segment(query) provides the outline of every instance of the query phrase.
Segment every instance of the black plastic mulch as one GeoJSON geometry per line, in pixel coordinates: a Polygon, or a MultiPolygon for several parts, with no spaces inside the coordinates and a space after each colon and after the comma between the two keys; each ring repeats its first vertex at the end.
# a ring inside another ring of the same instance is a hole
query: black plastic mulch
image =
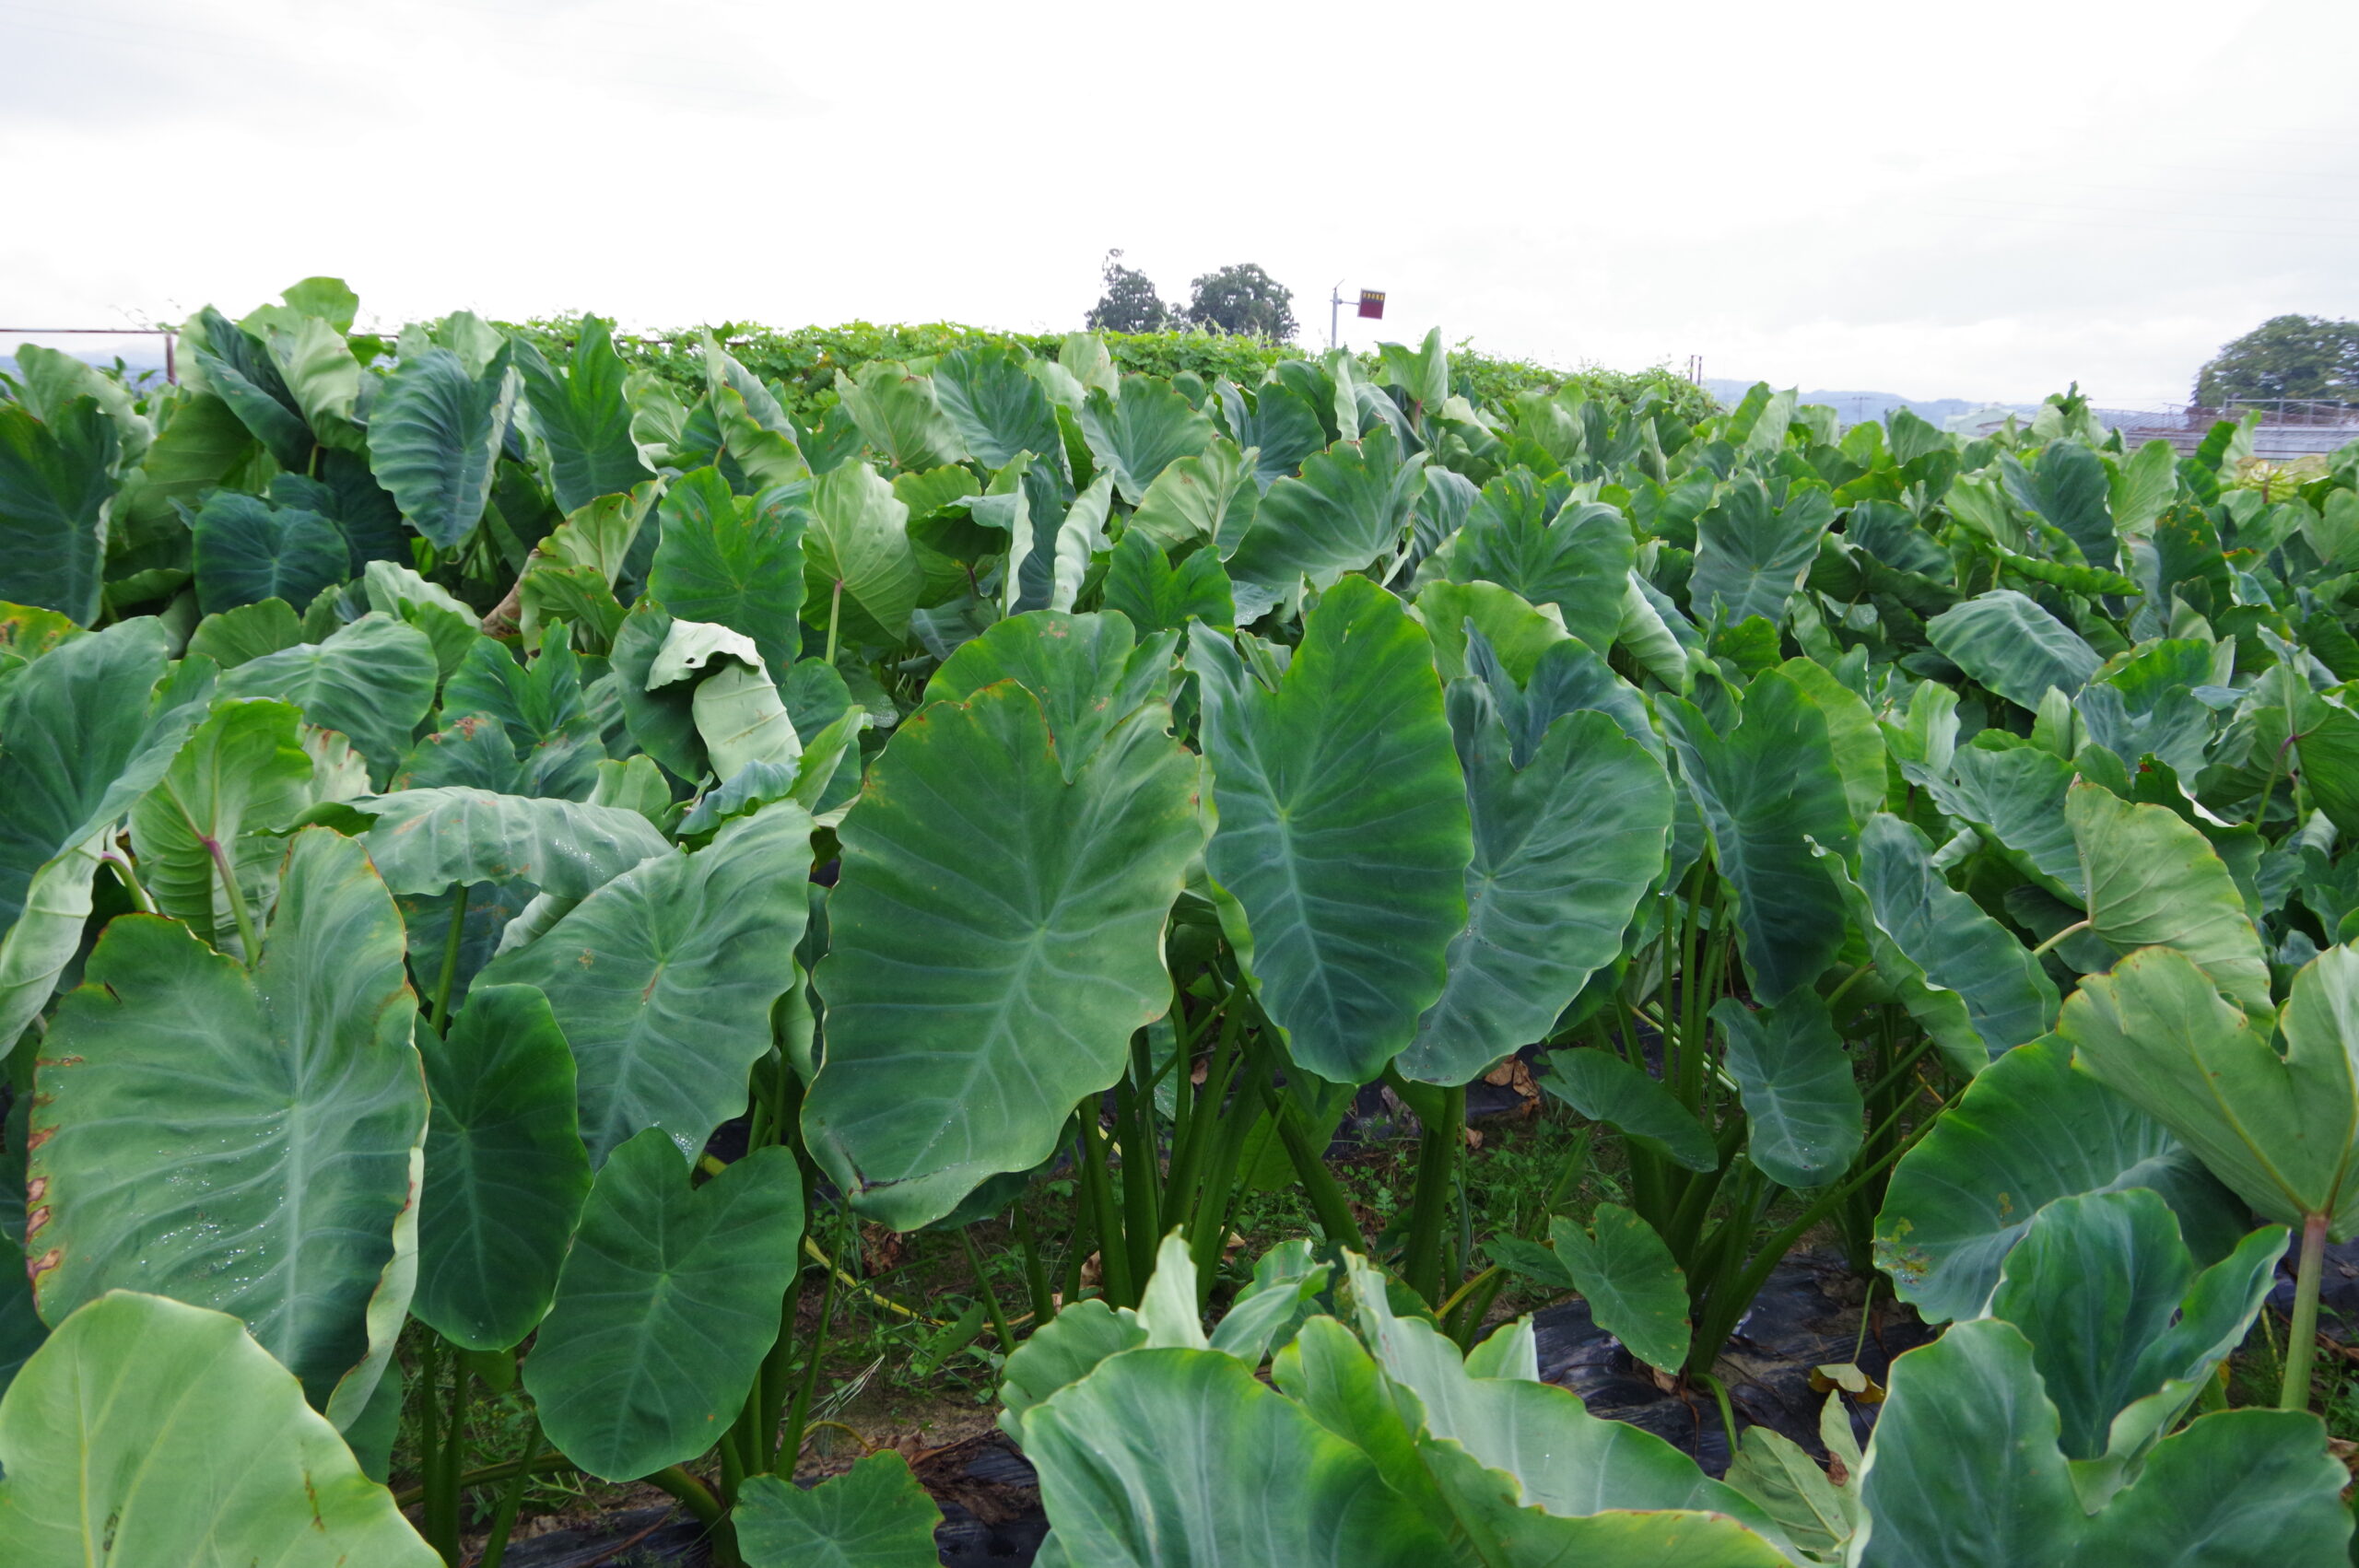
{"type": "MultiPolygon", "coordinates": [[[[1822,1462],[1826,1457],[1817,1428],[1825,1395],[1813,1389],[1810,1375],[1817,1365],[1854,1363],[1880,1386],[1886,1382],[1894,1357],[1935,1337],[1909,1308],[1879,1294],[1868,1306],[1868,1332],[1860,1338],[1862,1282],[1833,1255],[1804,1251],[1790,1256],[1774,1271],[1718,1363],[1739,1426],[1763,1425],[1788,1436],[1822,1462]]],[[[1669,1392],[1611,1336],[1596,1326],[1584,1301],[1573,1301],[1536,1313],[1534,1327],[1541,1376],[1579,1394],[1592,1414],[1637,1425],[1675,1445],[1715,1477],[1724,1474],[1730,1460],[1728,1438],[1716,1402],[1705,1388],[1669,1392]]],[[[1845,1398],[1854,1433],[1863,1444],[1872,1428],[1876,1407],[1845,1398]]]]}
{"type": "MultiPolygon", "coordinates": [[[[1860,1338],[1862,1282],[1832,1255],[1806,1251],[1790,1256],[1772,1275],[1719,1363],[1739,1425],[1767,1425],[1824,1459],[1817,1422],[1825,1397],[1810,1387],[1814,1366],[1854,1362],[1879,1385],[1886,1381],[1893,1358],[1934,1338],[1909,1309],[1880,1295],[1869,1302],[1867,1334],[1860,1338]]],[[[1594,1415],[1629,1422],[1674,1444],[1716,1477],[1726,1470],[1730,1452],[1717,1406],[1706,1391],[1667,1392],[1575,1301],[1543,1310],[1533,1320],[1542,1377],[1579,1393],[1594,1415]]],[[[1020,1568],[1030,1563],[1047,1529],[1033,1469],[1001,1434],[992,1432],[957,1450],[921,1460],[918,1473],[945,1515],[936,1538],[944,1568],[1020,1568]]],[[[559,1531],[517,1546],[506,1560],[514,1568],[630,1568],[634,1564],[705,1564],[699,1528],[662,1510],[639,1510],[594,1531],[559,1531]],[[661,1526],[619,1555],[616,1547],[652,1526],[661,1526]]],[[[1855,1435],[1864,1444],[1877,1408],[1846,1399],[1855,1435]]],[[[2359,1247],[2354,1247],[2354,1281],[2359,1281],[2359,1247]]]]}
{"type": "MultiPolygon", "coordinates": [[[[943,1568],[1021,1568],[1031,1563],[1048,1529],[1032,1469],[1000,1433],[992,1433],[954,1453],[921,1462],[917,1470],[945,1515],[935,1537],[943,1568]]],[[[666,1506],[621,1512],[589,1527],[552,1532],[511,1546],[504,1558],[506,1568],[702,1568],[710,1562],[701,1525],[666,1506]]]]}

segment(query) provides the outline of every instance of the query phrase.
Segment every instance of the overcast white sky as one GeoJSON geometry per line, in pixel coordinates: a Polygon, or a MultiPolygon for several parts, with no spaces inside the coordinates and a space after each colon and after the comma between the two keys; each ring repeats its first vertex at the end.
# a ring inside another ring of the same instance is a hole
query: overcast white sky
{"type": "Polygon", "coordinates": [[[1708,374],[1925,396],[2031,401],[2075,378],[2106,404],[2182,401],[2194,368],[2222,342],[2280,311],[2359,316],[2359,5],[2353,0],[2049,0],[2024,6],[1845,0],[1802,6],[1459,0],[1455,5],[760,4],[751,0],[0,0],[0,327],[170,321],[207,301],[239,314],[305,274],[343,275],[381,324],[464,307],[508,317],[583,307],[644,328],[721,321],[957,320],[1020,329],[1077,327],[1111,245],[1172,297],[1216,264],[1253,259],[1295,290],[1306,340],[1324,340],[1330,284],[1389,291],[1384,336],[1412,339],[1431,324],[1491,352],[1628,368],[1701,353],[1708,374]]]}

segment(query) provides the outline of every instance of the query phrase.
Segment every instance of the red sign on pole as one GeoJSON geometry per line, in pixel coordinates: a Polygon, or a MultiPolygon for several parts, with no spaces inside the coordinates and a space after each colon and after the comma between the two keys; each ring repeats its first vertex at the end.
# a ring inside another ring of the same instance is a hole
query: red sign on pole
{"type": "Polygon", "coordinates": [[[1359,318],[1382,320],[1386,296],[1384,292],[1364,289],[1360,291],[1356,314],[1359,318]]]}

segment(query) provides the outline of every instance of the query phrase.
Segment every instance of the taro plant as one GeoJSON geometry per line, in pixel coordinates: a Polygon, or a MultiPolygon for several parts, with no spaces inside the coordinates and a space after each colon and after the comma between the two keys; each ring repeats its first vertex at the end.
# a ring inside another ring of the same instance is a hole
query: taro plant
{"type": "Polygon", "coordinates": [[[1387,1277],[1354,1255],[1339,1272],[1296,1248],[1265,1255],[1226,1316],[1204,1329],[1185,1245],[1172,1237],[1137,1311],[1086,1304],[1039,1332],[1008,1361],[1003,1422],[1038,1468],[1053,1532],[1043,1560],[1139,1566],[1311,1561],[1521,1565],[1585,1562],[2060,1564],[2090,1561],[2329,1562],[2344,1551],[2353,1527],[2316,1417],[2270,1410],[2211,1411],[2173,1431],[2258,1312],[2284,1231],[2257,1230],[2212,1269],[2197,1270],[2168,1208],[2152,1192],[2135,1189],[2058,1200],[2040,1210],[2003,1267],[1988,1313],[1895,1362],[1887,1409],[1863,1452],[1836,1393],[1821,1427],[1843,1469],[1831,1478],[1790,1439],[1756,1426],[1724,1483],[1654,1435],[1590,1416],[1572,1395],[1537,1380],[1531,1324],[1519,1319],[1464,1352],[1425,1317],[1397,1310],[1387,1277]]]}
{"type": "Polygon", "coordinates": [[[64,1561],[109,1516],[63,1496],[64,1454],[129,1508],[128,1424],[81,1425],[76,1388],[220,1387],[245,1413],[164,1449],[246,1485],[214,1539],[280,1551],[290,1454],[321,1482],[322,1551],[416,1557],[384,1492],[397,1433],[427,1550],[456,1563],[475,1527],[496,1562],[529,1476],[564,1468],[663,1487],[749,1563],[864,1530],[914,1561],[931,1507],[886,1459],[806,1494],[794,1478],[842,1293],[886,1298],[822,1241],[852,1223],[953,1231],[1071,1559],[1112,1562],[1217,1504],[1151,1473],[1137,1432],[1202,1409],[1232,1424],[1204,1463],[1323,1499],[1319,1511],[1203,1523],[1223,1540],[1502,1562],[1664,1527],[1745,1561],[1839,1550],[1902,1562],[1980,1503],[1933,1499],[1926,1435],[1983,1399],[2045,1490],[2020,1562],[2152,1539],[2154,1509],[2239,1444],[2281,1457],[2290,1542],[2316,1540],[2314,1423],[2183,1415],[2265,1270],[2236,1199],[2304,1234],[2287,1403],[2305,1402],[2318,1247],[2343,1228],[2350,1089],[2337,976],[2359,912],[2358,673],[2359,461],[2260,474],[2226,425],[2192,454],[2126,450],[2073,393],[1995,436],[1954,438],[1908,415],[1853,429],[1764,386],[1727,411],[1574,385],[1493,401],[1434,336],[1367,358],[1216,357],[1173,376],[1128,372],[1105,340],[895,339],[907,356],[765,380],[711,334],[636,368],[603,322],[518,333],[464,313],[374,334],[341,283],[311,278],[244,318],[199,312],[181,387],[144,390],[30,349],[0,400],[0,1037],[7,1084],[0,1224],[29,1267],[0,1278],[3,1503],[64,1561]],[[1746,1472],[1792,1483],[1749,1504],[1526,1377],[1529,1339],[1485,1332],[1509,1275],[1579,1293],[1635,1353],[1701,1388],[1767,1271],[1821,1223],[1955,1340],[1915,1354],[1846,1501],[1750,1439],[1746,1472]],[[1476,1237],[1467,1186],[1466,1086],[1520,1052],[1606,1145],[1579,1140],[1518,1234],[1476,1237]],[[1380,1083],[1419,1123],[1399,1221],[1371,1235],[1327,1156],[1357,1092],[1380,1083]],[[1290,1168],[1320,1235],[1223,1286],[1245,1190],[1290,1168]],[[2114,1246],[2142,1260],[2124,1299],[2048,1307],[2058,1260],[2114,1246]],[[476,1452],[468,1412],[492,1388],[532,1410],[513,1452],[476,1452]],[[1006,1214],[1026,1300],[1000,1301],[968,1226],[1006,1214]],[[1071,1223],[1026,1199],[1039,1177],[1072,1184],[1071,1223]],[[2057,1349],[2074,1313],[2120,1326],[2057,1349]]]}

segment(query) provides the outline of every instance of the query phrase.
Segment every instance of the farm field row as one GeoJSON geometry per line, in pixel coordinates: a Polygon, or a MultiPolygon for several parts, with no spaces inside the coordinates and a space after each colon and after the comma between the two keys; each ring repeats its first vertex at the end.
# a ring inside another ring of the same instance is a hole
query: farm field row
{"type": "Polygon", "coordinates": [[[2127,446],[2068,392],[2023,426],[1968,439],[1904,414],[1852,427],[1765,384],[1725,411],[1666,378],[1541,380],[1425,344],[1303,358],[1240,343],[1116,344],[945,332],[939,353],[813,360],[767,380],[718,338],[628,356],[598,317],[512,329],[464,313],[373,336],[340,282],[310,278],[245,318],[194,317],[178,387],[132,383],[36,347],[0,383],[0,1222],[27,1267],[0,1270],[0,1533],[18,1562],[498,1564],[551,1476],[660,1488],[722,1564],[933,1564],[941,1502],[893,1446],[837,1464],[848,1320],[898,1315],[924,1370],[958,1361],[1037,1479],[1043,1565],[2341,1563],[2353,1532],[2316,1350],[2328,1248],[2359,1232],[2359,448],[2282,467],[2224,423],[2191,455],[2127,446]],[[1776,1351],[1755,1303],[1802,1257],[1849,1281],[1857,1348],[1807,1367],[1810,1410],[1778,1417],[1747,1379],[1776,1351]],[[1574,1300],[1637,1385],[1694,1413],[1678,1439],[1598,1414],[1555,1380],[1528,1308],[1574,1300]],[[1468,1128],[1470,1095],[1543,1131],[1518,1144],[1468,1128]],[[894,1278],[904,1245],[951,1272],[894,1278]],[[1887,1319],[1919,1348],[1869,1354],[1887,1319]]]}

